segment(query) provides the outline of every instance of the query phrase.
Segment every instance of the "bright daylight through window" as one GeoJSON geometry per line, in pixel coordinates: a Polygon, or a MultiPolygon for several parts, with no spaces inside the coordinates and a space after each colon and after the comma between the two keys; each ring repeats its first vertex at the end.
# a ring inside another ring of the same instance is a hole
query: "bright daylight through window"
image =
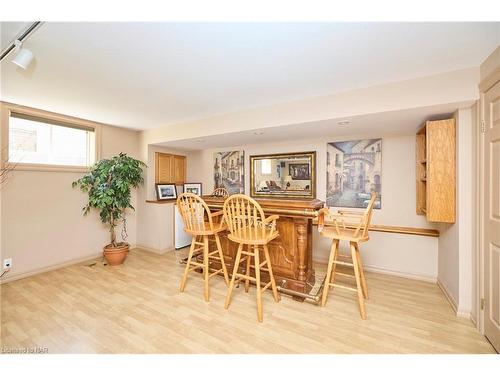
{"type": "Polygon", "coordinates": [[[93,128],[80,128],[75,126],[63,124],[57,122],[15,113],[12,113],[9,120],[9,162],[16,163],[36,164],[66,166],[77,166],[86,167],[92,165],[95,161],[95,133],[93,128]]]}

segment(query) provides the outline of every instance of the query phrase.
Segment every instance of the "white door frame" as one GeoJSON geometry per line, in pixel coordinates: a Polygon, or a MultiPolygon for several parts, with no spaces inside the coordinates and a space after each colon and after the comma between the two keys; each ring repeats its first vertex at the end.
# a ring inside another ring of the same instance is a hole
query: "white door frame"
{"type": "MultiPolygon", "coordinates": [[[[480,94],[478,124],[479,135],[477,140],[478,152],[478,158],[477,162],[478,170],[478,185],[477,208],[478,220],[477,227],[478,233],[477,244],[478,248],[477,255],[477,275],[476,279],[478,295],[476,303],[477,319],[476,326],[480,333],[484,335],[484,309],[481,309],[481,300],[484,299],[484,256],[485,247],[483,231],[484,231],[484,199],[485,193],[484,178],[485,174],[484,167],[484,143],[485,133],[483,132],[484,122],[484,103],[485,93],[500,81],[500,65],[497,66],[489,75],[481,80],[479,87],[480,94]]],[[[490,56],[495,55],[496,51],[490,56]]]]}
{"type": "MultiPolygon", "coordinates": [[[[476,211],[478,216],[477,225],[478,234],[476,244],[478,250],[476,256],[476,272],[477,270],[476,280],[477,300],[475,304],[477,313],[477,318],[476,327],[484,336],[484,310],[481,309],[481,301],[484,297],[484,256],[485,247],[483,231],[484,231],[484,197],[485,193],[484,178],[485,174],[484,167],[484,143],[485,133],[483,132],[484,122],[484,98],[487,91],[500,81],[500,65],[497,65],[488,76],[483,78],[479,85],[480,96],[478,108],[479,108],[478,125],[477,123],[479,134],[477,140],[477,165],[478,169],[477,200],[477,209],[476,211]]],[[[489,57],[495,56],[496,51],[489,57]]]]}
{"type": "Polygon", "coordinates": [[[480,92],[478,126],[479,134],[477,140],[478,148],[478,161],[477,159],[478,171],[477,218],[477,247],[478,251],[476,253],[476,280],[477,300],[475,304],[477,315],[476,327],[484,336],[484,311],[481,307],[481,301],[484,297],[484,264],[483,260],[484,248],[484,237],[483,233],[484,229],[484,218],[483,214],[484,208],[484,134],[482,130],[484,121],[484,92],[480,92]]]}

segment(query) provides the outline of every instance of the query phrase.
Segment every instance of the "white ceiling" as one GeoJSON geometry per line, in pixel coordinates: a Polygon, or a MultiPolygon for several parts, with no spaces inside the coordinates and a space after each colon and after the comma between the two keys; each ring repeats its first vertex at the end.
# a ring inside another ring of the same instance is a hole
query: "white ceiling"
{"type": "Polygon", "coordinates": [[[160,143],[155,145],[181,150],[190,151],[205,149],[229,147],[238,147],[244,144],[255,144],[274,143],[320,139],[326,140],[335,139],[346,136],[353,136],[380,137],[390,135],[414,135],[419,127],[427,120],[449,118],[456,109],[471,105],[473,102],[460,102],[405,110],[370,114],[348,118],[344,118],[274,127],[249,131],[228,133],[223,136],[211,136],[160,143]],[[338,123],[346,120],[350,121],[349,125],[339,125],[338,123]]]}
{"type": "MultiPolygon", "coordinates": [[[[254,107],[330,94],[336,92],[445,72],[479,65],[500,43],[500,23],[304,23],[300,24],[280,23],[215,23],[207,24],[179,23],[49,23],[37,30],[25,45],[36,54],[35,62],[25,71],[15,67],[8,58],[1,62],[1,100],[12,102],[115,125],[139,129],[146,129],[254,107]]],[[[6,35],[16,27],[2,21],[0,28],[6,35]]]]}

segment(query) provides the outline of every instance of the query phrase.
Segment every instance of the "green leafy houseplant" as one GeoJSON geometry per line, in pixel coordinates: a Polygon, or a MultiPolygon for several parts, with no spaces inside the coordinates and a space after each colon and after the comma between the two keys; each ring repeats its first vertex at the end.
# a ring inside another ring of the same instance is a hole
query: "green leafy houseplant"
{"type": "Polygon", "coordinates": [[[88,193],[89,202],[83,208],[84,215],[87,215],[92,208],[99,210],[101,222],[109,226],[111,243],[105,247],[105,255],[109,262],[106,250],[111,250],[122,247],[127,244],[121,243],[117,243],[115,228],[122,221],[124,225],[124,231],[121,238],[125,241],[126,233],[126,209],[135,209],[131,204],[131,188],[136,188],[144,182],[142,175],[143,170],[142,168],[147,166],[143,162],[130,157],[123,153],[110,159],[103,159],[93,165],[88,173],[76,181],[72,183],[73,188],[79,187],[81,191],[88,193]]]}

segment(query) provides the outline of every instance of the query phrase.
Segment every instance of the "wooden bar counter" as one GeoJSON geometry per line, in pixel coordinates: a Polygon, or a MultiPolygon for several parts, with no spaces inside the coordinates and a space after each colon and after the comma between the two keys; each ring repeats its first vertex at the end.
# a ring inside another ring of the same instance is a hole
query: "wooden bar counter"
{"type": "MultiPolygon", "coordinates": [[[[269,250],[273,270],[277,284],[283,288],[307,294],[315,282],[315,277],[312,259],[313,246],[312,233],[313,229],[312,220],[317,217],[317,211],[324,206],[324,202],[316,200],[256,199],[263,209],[266,216],[273,214],[279,215],[277,222],[278,237],[269,244],[269,250]]],[[[221,242],[228,269],[231,274],[238,245],[227,238],[227,233],[221,233],[221,242]]],[[[202,196],[213,213],[222,209],[225,197],[202,196]]],[[[263,281],[266,281],[267,273],[263,272],[263,281]]],[[[211,247],[215,248],[215,243],[211,243],[211,247]]],[[[241,266],[243,271],[243,263],[241,266]]]]}

